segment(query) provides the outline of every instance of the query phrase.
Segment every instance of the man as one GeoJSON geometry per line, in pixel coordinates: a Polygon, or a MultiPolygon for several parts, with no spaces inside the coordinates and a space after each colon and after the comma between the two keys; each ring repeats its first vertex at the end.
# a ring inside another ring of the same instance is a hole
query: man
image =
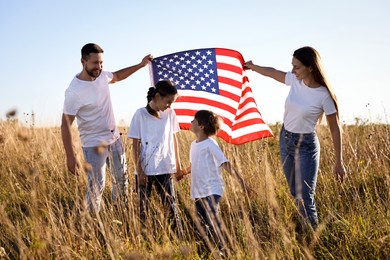
{"type": "Polygon", "coordinates": [[[111,72],[103,71],[103,49],[95,43],[87,43],[81,50],[81,63],[83,68],[81,72],[75,76],[65,93],[65,97],[61,129],[63,142],[66,154],[68,170],[77,175],[81,165],[79,161],[77,161],[72,143],[71,125],[76,117],[82,145],[82,148],[88,171],[88,182],[86,196],[87,204],[90,211],[96,213],[100,211],[100,204],[105,184],[105,175],[106,161],[108,160],[112,175],[113,183],[112,196],[114,203],[120,199],[127,204],[128,190],[128,177],[125,153],[118,129],[116,127],[108,84],[117,82],[125,79],[140,69],[147,65],[148,61],[152,61],[152,55],[146,55],[139,64],[125,68],[115,72],[111,72]]]}

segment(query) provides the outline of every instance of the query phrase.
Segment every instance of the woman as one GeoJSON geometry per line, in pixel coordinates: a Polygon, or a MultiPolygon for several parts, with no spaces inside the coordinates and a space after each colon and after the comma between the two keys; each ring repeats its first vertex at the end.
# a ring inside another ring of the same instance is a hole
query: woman
{"type": "Polygon", "coordinates": [[[342,156],[342,142],[341,129],[339,123],[338,103],[336,97],[325,76],[321,65],[319,53],[313,47],[302,47],[294,52],[292,62],[293,67],[291,72],[283,72],[270,67],[265,67],[256,65],[251,61],[245,62],[244,67],[252,70],[263,75],[290,86],[290,91],[285,102],[285,110],[283,122],[283,126],[280,133],[280,151],[283,170],[289,185],[290,191],[299,206],[300,214],[309,220],[312,227],[316,229],[318,222],[318,218],[315,201],[315,191],[319,165],[320,151],[320,145],[315,130],[316,125],[322,118],[323,114],[325,114],[332,137],[335,153],[335,165],[334,170],[336,174],[336,178],[343,181],[346,174],[342,156]]]}

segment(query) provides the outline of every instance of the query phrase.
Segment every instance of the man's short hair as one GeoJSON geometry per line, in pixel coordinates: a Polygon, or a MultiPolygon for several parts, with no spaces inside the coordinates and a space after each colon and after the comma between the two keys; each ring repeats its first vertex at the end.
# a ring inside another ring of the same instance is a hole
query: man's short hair
{"type": "Polygon", "coordinates": [[[89,57],[90,53],[102,53],[104,52],[102,48],[98,45],[94,43],[88,43],[82,47],[81,51],[81,55],[82,59],[87,60],[89,57]]]}

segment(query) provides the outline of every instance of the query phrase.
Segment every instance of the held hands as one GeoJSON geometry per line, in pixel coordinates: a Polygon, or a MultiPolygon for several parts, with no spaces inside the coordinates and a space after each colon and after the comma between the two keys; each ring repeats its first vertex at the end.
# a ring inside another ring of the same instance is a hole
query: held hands
{"type": "Polygon", "coordinates": [[[178,181],[182,180],[184,176],[184,172],[180,170],[178,171],[174,174],[174,177],[177,182],[178,181]]]}
{"type": "Polygon", "coordinates": [[[182,180],[186,174],[187,175],[190,174],[190,170],[185,168],[183,169],[182,169],[176,172],[175,176],[175,180],[178,181],[182,180]]]}

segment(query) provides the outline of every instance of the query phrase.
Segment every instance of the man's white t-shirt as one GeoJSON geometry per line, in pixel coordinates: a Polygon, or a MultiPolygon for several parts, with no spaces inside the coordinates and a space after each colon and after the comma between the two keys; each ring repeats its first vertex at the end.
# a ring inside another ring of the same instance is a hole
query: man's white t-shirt
{"type": "Polygon", "coordinates": [[[112,80],[113,76],[111,72],[102,71],[99,77],[98,77],[93,81],[86,81],[78,79],[76,75],[65,92],[65,97],[63,113],[69,115],[76,116],[78,128],[83,147],[95,147],[101,145],[102,142],[110,144],[116,141],[119,137],[119,133],[116,127],[115,120],[110,95],[108,83],[112,80]]]}
{"type": "Polygon", "coordinates": [[[180,131],[179,125],[177,121],[176,114],[173,109],[169,108],[164,111],[160,111],[160,118],[153,116],[143,107],[136,111],[131,121],[128,136],[130,138],[140,139],[141,145],[140,158],[141,156],[141,165],[146,175],[150,175],[171,174],[176,172],[176,165],[174,145],[174,134],[180,131]]]}
{"type": "Polygon", "coordinates": [[[213,138],[209,138],[200,142],[192,141],[190,149],[191,175],[191,186],[190,197],[191,199],[202,198],[212,195],[217,195],[222,196],[224,189],[224,184],[221,166],[223,163],[228,161],[224,155],[217,142],[213,138]]]}
{"type": "Polygon", "coordinates": [[[285,102],[285,110],[283,123],[286,130],[295,133],[311,133],[315,131],[315,127],[320,116],[324,113],[328,115],[336,113],[335,105],[327,88],[323,86],[315,88],[310,88],[304,84],[303,80],[297,80],[295,75],[287,71],[285,79],[285,84],[291,87],[285,102]]]}

